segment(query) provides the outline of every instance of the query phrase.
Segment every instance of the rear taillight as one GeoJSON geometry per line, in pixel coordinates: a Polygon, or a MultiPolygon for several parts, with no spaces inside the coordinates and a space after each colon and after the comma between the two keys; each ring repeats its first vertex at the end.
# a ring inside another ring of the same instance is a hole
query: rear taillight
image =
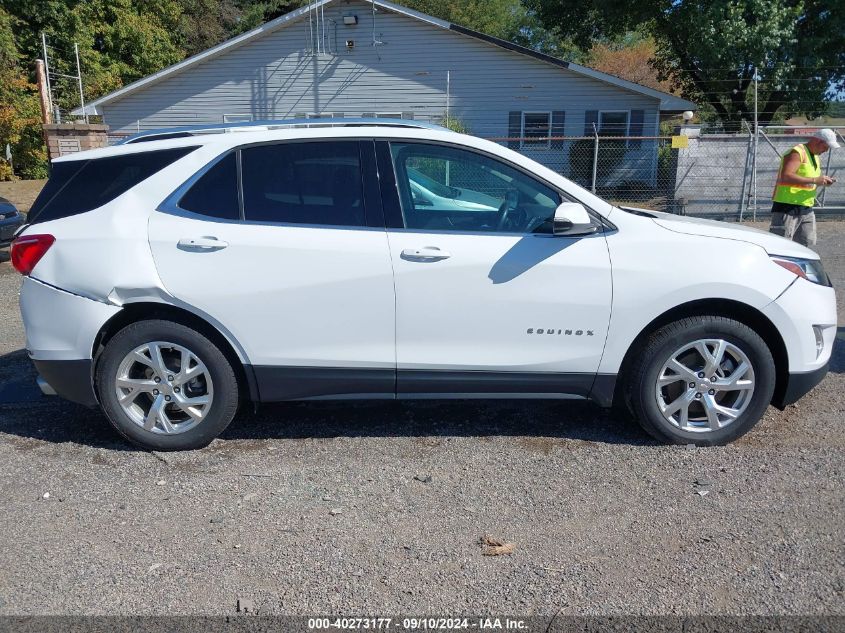
{"type": "Polygon", "coordinates": [[[34,234],[21,236],[14,240],[11,246],[11,260],[12,264],[17,271],[26,276],[30,274],[37,264],[46,253],[55,241],[55,237],[48,234],[34,234]]]}

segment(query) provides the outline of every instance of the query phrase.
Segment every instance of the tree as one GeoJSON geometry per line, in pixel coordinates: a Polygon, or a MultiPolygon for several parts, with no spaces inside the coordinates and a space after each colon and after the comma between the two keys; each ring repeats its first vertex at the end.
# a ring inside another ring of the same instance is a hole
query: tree
{"type": "Polygon", "coordinates": [[[611,38],[640,28],[654,37],[657,46],[653,62],[662,77],[670,80],[684,97],[710,106],[727,127],[737,128],[741,120],[750,118],[752,89],[755,69],[759,77],[759,121],[765,125],[778,113],[818,115],[826,108],[826,96],[845,87],[845,5],[835,0],[526,0],[548,28],[555,28],[584,46],[599,37],[611,38]]]}
{"type": "Polygon", "coordinates": [[[308,4],[309,0],[232,0],[237,12],[236,26],[230,31],[230,36],[239,34],[255,28],[268,21],[308,4]]]}
{"type": "MultiPolygon", "coordinates": [[[[20,56],[14,42],[13,33],[21,27],[7,12],[0,8],[0,150],[4,150],[7,143],[11,146],[15,169],[18,175],[30,178],[37,178],[46,176],[46,157],[40,126],[40,106],[35,85],[29,82],[25,71],[20,64],[20,56]]],[[[0,161],[0,180],[7,180],[13,177],[11,167],[4,161],[0,161]]]]}
{"type": "MultiPolygon", "coordinates": [[[[0,6],[24,27],[14,32],[16,48],[23,59],[30,60],[43,57],[40,33],[46,33],[51,49],[51,61],[56,72],[68,75],[75,74],[74,43],[78,44],[87,97],[99,96],[184,58],[184,50],[176,43],[182,11],[175,0],[0,0],[0,6]]],[[[57,79],[54,96],[63,111],[77,107],[80,101],[73,80],[57,79]]]]}
{"type": "Polygon", "coordinates": [[[193,55],[203,51],[223,41],[233,33],[238,26],[240,12],[231,0],[177,0],[181,10],[179,21],[179,33],[181,44],[187,55],[193,55]]]}
{"type": "Polygon", "coordinates": [[[589,52],[585,63],[592,68],[663,92],[673,92],[674,88],[673,82],[667,79],[661,80],[658,72],[650,62],[655,58],[657,48],[653,38],[626,38],[620,42],[610,42],[602,41],[593,45],[589,52]]]}
{"type": "Polygon", "coordinates": [[[400,0],[400,4],[435,17],[496,37],[503,39],[553,55],[564,57],[572,61],[580,61],[581,51],[569,41],[546,29],[534,13],[526,9],[521,0],[400,0]]]}

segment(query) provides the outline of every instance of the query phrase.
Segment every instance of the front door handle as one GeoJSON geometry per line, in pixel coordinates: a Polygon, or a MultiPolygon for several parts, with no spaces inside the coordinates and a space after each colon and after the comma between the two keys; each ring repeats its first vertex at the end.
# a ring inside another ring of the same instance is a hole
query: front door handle
{"type": "Polygon", "coordinates": [[[402,251],[402,258],[407,260],[416,261],[437,261],[447,259],[452,256],[451,254],[436,247],[430,246],[417,249],[406,249],[402,251]]]}
{"type": "Polygon", "coordinates": [[[203,236],[205,237],[184,238],[180,239],[177,245],[180,250],[207,252],[225,249],[229,244],[212,236],[203,236]]]}

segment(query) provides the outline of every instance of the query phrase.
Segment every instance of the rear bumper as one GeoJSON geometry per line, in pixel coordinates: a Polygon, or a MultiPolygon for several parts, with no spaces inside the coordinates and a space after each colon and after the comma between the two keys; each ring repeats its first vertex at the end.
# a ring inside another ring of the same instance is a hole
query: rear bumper
{"type": "Polygon", "coordinates": [[[785,388],[781,394],[776,394],[772,404],[781,410],[788,405],[793,404],[799,400],[821,382],[827,374],[829,369],[829,363],[815,370],[804,373],[791,373],[786,384],[785,388]]]}
{"type": "Polygon", "coordinates": [[[92,368],[92,360],[33,360],[39,375],[39,386],[44,394],[51,395],[57,395],[65,399],[90,407],[96,407],[98,403],[93,383],[92,368]]]}
{"type": "Polygon", "coordinates": [[[106,322],[119,312],[120,308],[66,292],[25,276],[20,294],[20,305],[26,336],[26,347],[32,359],[39,361],[53,360],[62,361],[91,360],[96,337],[106,322]]]}
{"type": "Polygon", "coordinates": [[[20,295],[20,304],[26,335],[27,350],[40,376],[39,386],[44,394],[58,396],[86,406],[97,406],[92,372],[93,364],[92,355],[95,339],[102,326],[121,309],[67,292],[25,276],[20,295]]]}

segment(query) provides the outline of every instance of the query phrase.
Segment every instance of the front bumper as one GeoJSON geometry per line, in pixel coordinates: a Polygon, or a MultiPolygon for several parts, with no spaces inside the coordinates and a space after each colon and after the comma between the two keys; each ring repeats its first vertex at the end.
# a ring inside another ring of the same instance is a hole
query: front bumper
{"type": "Polygon", "coordinates": [[[776,394],[772,402],[775,407],[782,410],[788,405],[793,404],[799,400],[821,382],[827,374],[829,369],[829,363],[817,369],[809,372],[801,373],[791,373],[785,386],[781,393],[776,394]]]}
{"type": "Polygon", "coordinates": [[[777,328],[785,345],[788,357],[788,371],[790,375],[801,375],[820,371],[829,364],[837,331],[838,318],[834,288],[818,285],[802,279],[797,279],[777,299],[763,309],[763,313],[777,328]],[[817,330],[820,334],[821,342],[817,338],[817,330]]]}

